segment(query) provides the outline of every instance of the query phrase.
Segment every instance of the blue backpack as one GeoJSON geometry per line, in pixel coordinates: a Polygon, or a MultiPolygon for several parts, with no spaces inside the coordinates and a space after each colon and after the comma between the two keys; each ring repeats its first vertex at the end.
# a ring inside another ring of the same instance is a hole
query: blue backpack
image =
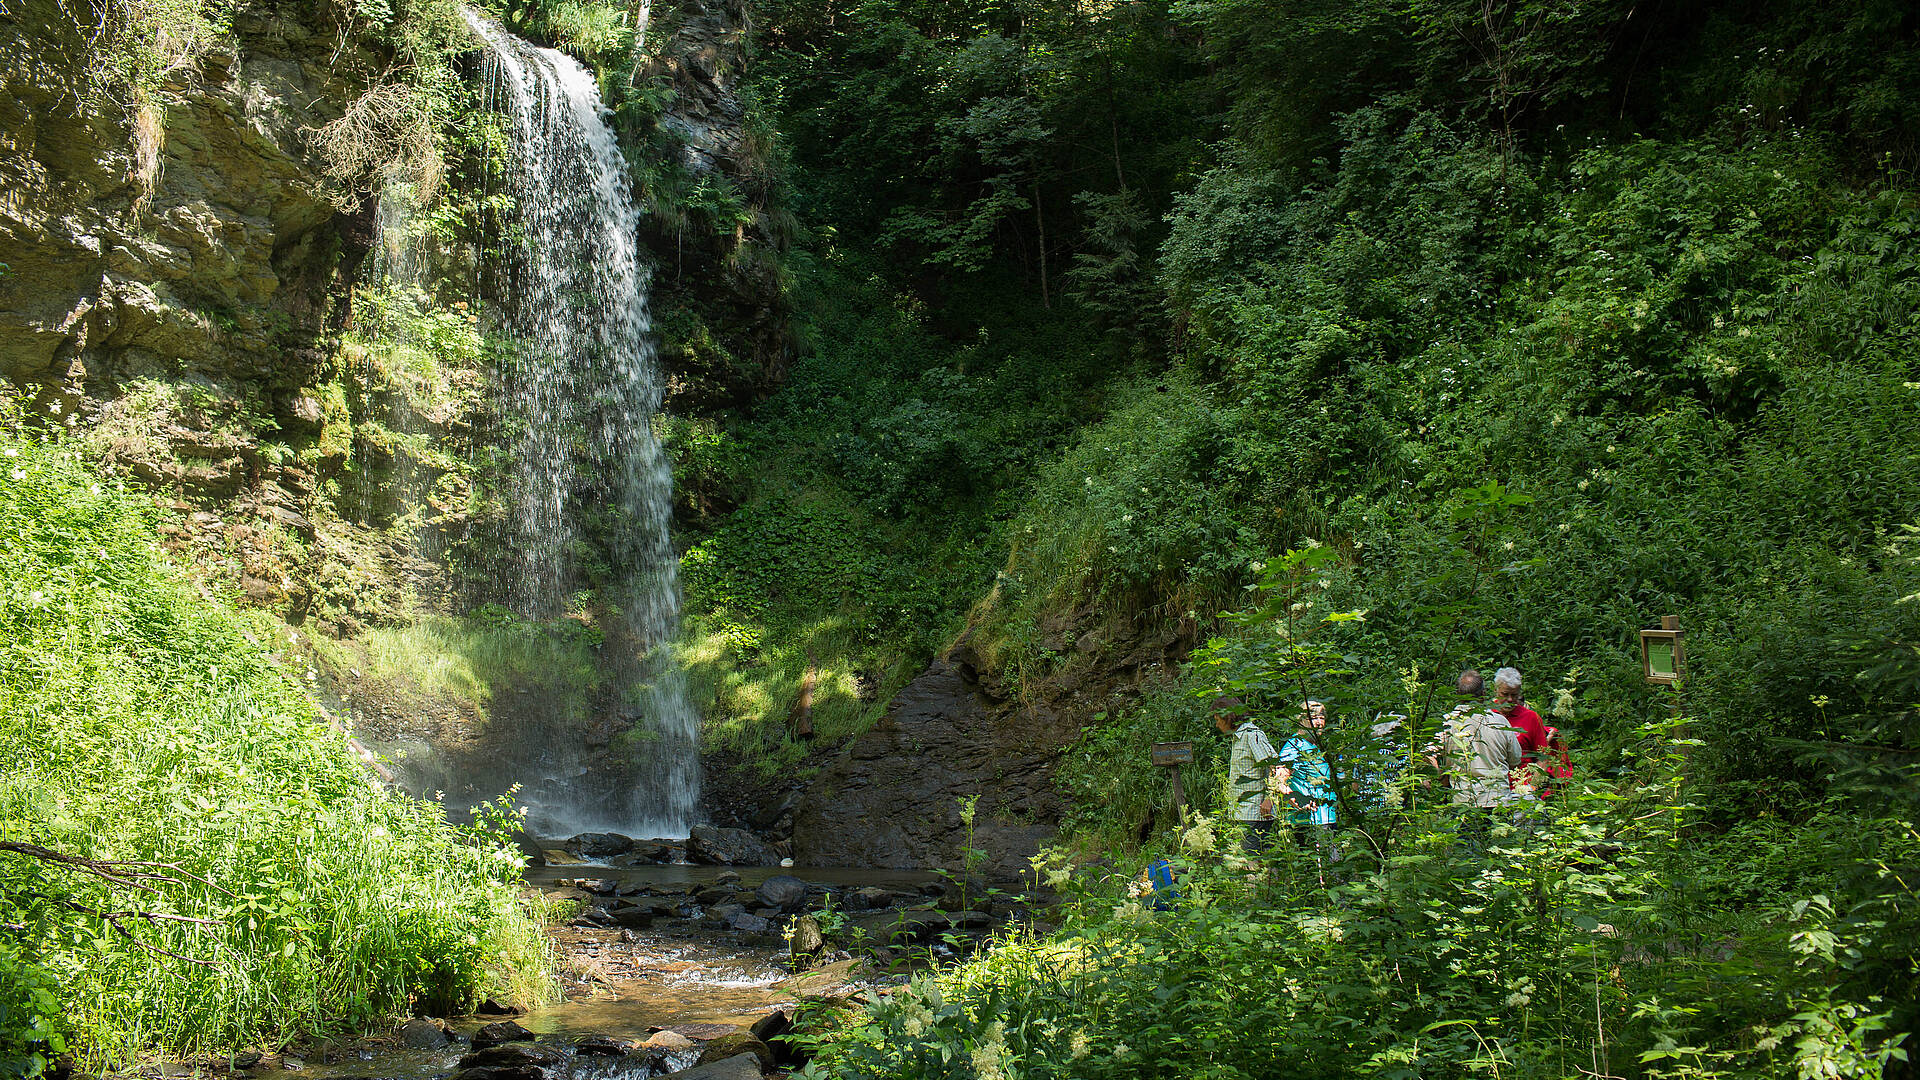
{"type": "Polygon", "coordinates": [[[1147,876],[1154,893],[1148,905],[1154,910],[1170,910],[1176,908],[1180,897],[1176,879],[1176,870],[1169,861],[1163,858],[1154,860],[1147,868],[1147,876]]]}

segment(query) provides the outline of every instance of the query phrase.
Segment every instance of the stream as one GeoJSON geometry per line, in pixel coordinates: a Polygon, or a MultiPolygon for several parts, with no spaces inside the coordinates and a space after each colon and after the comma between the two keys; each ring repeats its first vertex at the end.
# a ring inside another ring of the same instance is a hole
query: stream
{"type": "MultiPolygon", "coordinates": [[[[568,999],[518,1014],[450,1018],[442,1025],[453,1040],[438,1048],[409,1048],[401,1033],[311,1048],[304,1057],[293,1051],[255,1071],[314,1080],[435,1080],[459,1073],[476,1031],[507,1019],[534,1033],[533,1052],[548,1055],[535,1074],[551,1080],[642,1080],[692,1066],[706,1041],[746,1031],[757,1021],[810,995],[851,993],[874,985],[851,978],[851,962],[827,963],[820,972],[797,977],[788,967],[785,938],[775,933],[744,934],[695,918],[675,917],[638,929],[562,923],[552,929],[568,999]],[[667,1028],[692,1041],[692,1047],[652,1054],[627,1051],[667,1028]]],[[[584,878],[598,891],[637,896],[692,897],[718,885],[749,891],[776,875],[792,875],[837,897],[871,887],[915,895],[941,879],[933,873],[849,868],[796,868],[659,864],[622,867],[587,864],[528,867],[528,886],[562,897],[579,897],[584,878]]]]}

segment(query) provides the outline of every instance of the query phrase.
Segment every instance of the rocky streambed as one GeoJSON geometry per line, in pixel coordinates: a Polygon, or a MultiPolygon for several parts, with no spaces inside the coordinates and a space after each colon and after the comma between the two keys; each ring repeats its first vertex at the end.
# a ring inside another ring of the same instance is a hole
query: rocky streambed
{"type": "Polygon", "coordinates": [[[804,1050],[784,1040],[800,1007],[811,1000],[859,1004],[889,994],[916,967],[972,949],[1028,910],[984,882],[961,883],[931,872],[723,864],[717,855],[765,854],[745,846],[725,850],[709,829],[705,840],[642,841],[600,833],[529,846],[539,853],[527,871],[528,885],[559,905],[566,919],[552,929],[567,1000],[527,1011],[486,1003],[475,1016],[415,1018],[391,1033],[371,1038],[322,1042],[274,1054],[192,1063],[189,1072],[225,1074],[233,1080],[639,1080],[670,1075],[685,1080],[759,1080],[803,1065],[804,1050]],[[704,862],[686,862],[689,845],[704,862]]]}

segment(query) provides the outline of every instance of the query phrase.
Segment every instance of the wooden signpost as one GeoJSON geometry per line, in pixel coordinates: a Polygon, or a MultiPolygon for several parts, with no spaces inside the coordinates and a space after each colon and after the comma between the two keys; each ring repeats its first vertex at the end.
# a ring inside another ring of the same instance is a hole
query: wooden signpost
{"type": "Polygon", "coordinates": [[[1662,616],[1660,628],[1640,631],[1644,675],[1647,683],[1678,686],[1685,677],[1684,631],[1680,630],[1678,616],[1662,616]]]}
{"type": "Polygon", "coordinates": [[[1194,760],[1193,741],[1154,743],[1151,750],[1152,765],[1169,769],[1172,791],[1179,820],[1184,828],[1187,815],[1187,810],[1180,768],[1194,760]]]}
{"type": "Polygon", "coordinates": [[[1649,684],[1669,686],[1674,691],[1668,705],[1675,720],[1673,736],[1682,740],[1681,751],[1684,758],[1690,761],[1690,745],[1685,742],[1686,732],[1678,721],[1683,707],[1681,697],[1686,671],[1684,637],[1677,615],[1662,616],[1660,629],[1643,629],[1640,633],[1644,677],[1649,684]]]}

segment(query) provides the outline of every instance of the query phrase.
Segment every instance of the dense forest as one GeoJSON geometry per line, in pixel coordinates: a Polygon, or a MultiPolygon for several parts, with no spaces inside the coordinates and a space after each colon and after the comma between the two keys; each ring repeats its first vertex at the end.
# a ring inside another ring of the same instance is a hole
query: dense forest
{"type": "MultiPolygon", "coordinates": [[[[729,790],[781,790],[889,720],[889,702],[935,659],[964,655],[1019,723],[1071,733],[1048,753],[1057,814],[1022,883],[989,880],[975,815],[1031,826],[1039,810],[994,800],[920,809],[956,823],[949,875],[980,891],[1033,893],[1037,916],[980,948],[955,948],[882,997],[802,1012],[807,1077],[1910,1077],[1920,981],[1920,14],[1892,0],[1647,5],[1618,0],[944,0],[654,4],[518,0],[477,7],[588,65],[626,156],[652,266],[653,331],[672,378],[654,428],[671,460],[683,662],[710,772],[729,790]],[[1426,759],[1464,670],[1511,667],[1569,746],[1570,777],[1480,835],[1426,759]],[[1213,714],[1226,697],[1283,743],[1310,699],[1332,719],[1302,735],[1327,765],[1336,860],[1306,834],[1245,855],[1213,714]],[[682,104],[702,79],[739,110],[734,167],[694,169],[682,104]],[[1685,635],[1683,680],[1649,682],[1639,633],[1674,615],[1685,635]],[[666,42],[711,19],[740,30],[699,62],[673,61],[666,42]],[[1147,747],[1191,740],[1183,813],[1147,747]],[[1148,640],[1156,662],[1120,678],[1085,673],[1148,640]],[[1156,858],[1179,874],[1177,899],[1144,884],[1156,858]]],[[[115,453],[129,437],[124,408],[64,424],[61,401],[27,385],[0,417],[0,728],[19,752],[0,776],[0,1076],[287,1040],[500,997],[551,998],[542,907],[519,898],[512,794],[466,823],[372,783],[327,727],[337,686],[390,679],[402,707],[509,711],[515,686],[585,718],[610,696],[600,656],[619,515],[585,534],[573,609],[543,620],[434,597],[422,559],[465,587],[488,579],[493,460],[466,419],[411,432],[364,417],[363,398],[461,418],[501,350],[483,313],[499,303],[500,139],[451,2],[359,0],[325,16],[384,96],[316,147],[342,189],[404,174],[437,193],[419,219],[436,271],[413,293],[348,276],[328,310],[325,408],[355,423],[351,447],[289,442],[288,462],[343,458],[340,505],[410,483],[393,461],[431,462],[437,518],[382,509],[286,542],[317,566],[296,633],[280,598],[222,595],[211,549],[182,551],[115,453]],[[371,521],[416,562],[372,554],[371,521]]],[[[167,85],[249,15],[248,1],[104,2],[83,89],[140,124],[167,85]]]]}

